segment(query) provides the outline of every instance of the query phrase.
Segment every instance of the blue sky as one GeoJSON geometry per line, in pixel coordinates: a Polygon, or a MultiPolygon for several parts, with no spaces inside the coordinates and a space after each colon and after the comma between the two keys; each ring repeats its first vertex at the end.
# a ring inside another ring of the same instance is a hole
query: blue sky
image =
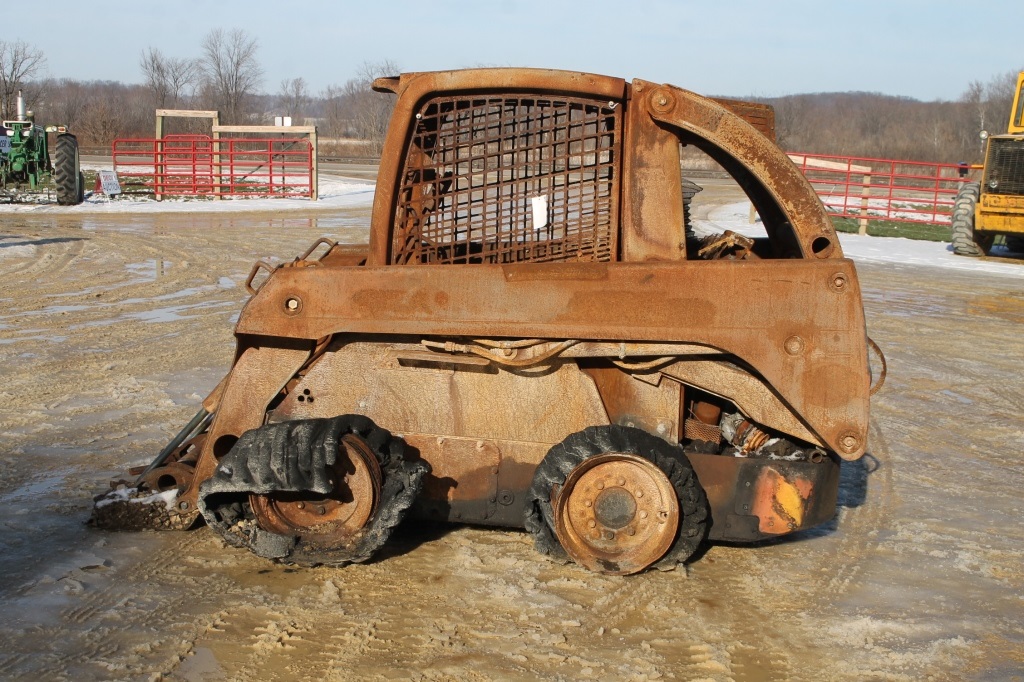
{"type": "Polygon", "coordinates": [[[48,76],[140,82],[139,56],[148,46],[174,57],[198,56],[202,37],[212,28],[241,28],[260,41],[259,58],[266,72],[262,90],[276,94],[283,79],[303,76],[312,91],[353,78],[361,62],[390,59],[406,71],[441,70],[485,65],[560,68],[671,83],[703,94],[733,96],[770,96],[806,92],[861,90],[932,100],[958,98],[971,80],[983,80],[1024,67],[1021,32],[1008,1],[980,3],[946,0],[867,0],[840,2],[800,0],[657,0],[566,2],[554,0],[437,0],[413,2],[377,0],[358,2],[234,0],[133,3],[135,10],[119,10],[129,3],[87,3],[56,0],[47,3],[41,21],[5,22],[0,40],[23,40],[47,52],[48,76]]]}

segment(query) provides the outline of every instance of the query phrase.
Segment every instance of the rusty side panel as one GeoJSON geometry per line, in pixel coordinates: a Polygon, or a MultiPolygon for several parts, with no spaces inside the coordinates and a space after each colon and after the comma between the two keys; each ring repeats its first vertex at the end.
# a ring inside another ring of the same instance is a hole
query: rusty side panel
{"type": "Polygon", "coordinates": [[[195,468],[195,474],[187,488],[178,498],[178,511],[188,515],[197,515],[198,485],[213,474],[218,458],[224,455],[245,431],[262,425],[267,407],[271,401],[309,358],[313,348],[312,344],[280,338],[275,346],[250,346],[242,349],[224,385],[217,412],[206,437],[195,468]]]}
{"type": "Polygon", "coordinates": [[[679,260],[685,257],[684,213],[681,189],[680,148],[679,139],[675,132],[655,121],[644,108],[630,102],[627,111],[626,144],[623,151],[624,167],[622,188],[623,196],[621,249],[622,260],[632,262],[656,260],[679,260]]]}
{"type": "Polygon", "coordinates": [[[671,85],[659,85],[638,79],[633,81],[631,106],[643,107],[654,120],[686,132],[707,143],[705,150],[730,171],[744,176],[743,184],[765,222],[770,238],[779,239],[778,230],[793,231],[802,258],[842,258],[842,251],[830,218],[805,177],[776,145],[730,109],[712,100],[671,85]]]}
{"type": "Polygon", "coordinates": [[[608,414],[609,423],[639,428],[658,435],[671,443],[677,443],[681,437],[680,410],[683,386],[670,380],[659,381],[659,376],[648,378],[633,376],[613,366],[590,367],[584,371],[595,381],[608,414]]]}
{"type": "Polygon", "coordinates": [[[387,342],[362,340],[354,343],[338,340],[289,387],[289,392],[269,414],[270,422],[362,413],[405,440],[411,447],[406,456],[427,461],[432,469],[416,511],[427,518],[516,526],[522,524],[523,496],[532,479],[533,471],[550,447],[572,433],[592,425],[608,423],[608,417],[594,381],[571,361],[541,370],[520,371],[475,364],[425,362],[416,339],[388,338],[387,342]]]}
{"type": "Polygon", "coordinates": [[[638,264],[558,264],[503,266],[440,266],[405,268],[293,268],[279,270],[247,304],[236,328],[239,334],[317,339],[336,333],[378,333],[479,338],[527,338],[654,341],[702,344],[733,354],[760,374],[824,442],[847,458],[859,458],[866,446],[869,378],[860,292],[851,261],[722,261],[638,264]]]}
{"type": "Polygon", "coordinates": [[[688,456],[698,478],[707,494],[713,522],[708,539],[745,542],[768,538],[821,524],[834,517],[836,506],[840,465],[837,459],[827,457],[818,463],[755,459],[693,453],[688,456]]]}

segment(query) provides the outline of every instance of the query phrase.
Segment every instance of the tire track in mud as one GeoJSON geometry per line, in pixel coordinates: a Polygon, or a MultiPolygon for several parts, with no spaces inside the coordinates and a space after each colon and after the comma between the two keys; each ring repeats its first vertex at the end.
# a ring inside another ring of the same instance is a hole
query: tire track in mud
{"type": "MultiPolygon", "coordinates": [[[[61,274],[67,270],[68,266],[77,259],[85,248],[84,238],[77,236],[67,236],[55,238],[40,238],[38,242],[30,242],[37,252],[42,245],[46,247],[44,256],[6,256],[0,263],[4,277],[17,278],[24,282],[31,281],[37,286],[45,282],[44,276],[61,274]],[[16,261],[13,265],[9,265],[10,261],[16,261]]],[[[0,241],[0,248],[12,248],[17,244],[0,241]]]]}
{"type": "MultiPolygon", "coordinates": [[[[183,652],[174,645],[195,636],[189,630],[203,628],[202,622],[182,619],[203,595],[190,590],[173,589],[186,583],[179,572],[181,558],[196,550],[199,540],[194,533],[185,533],[175,542],[166,543],[154,552],[135,556],[125,568],[109,568],[109,575],[93,577],[73,569],[56,582],[66,582],[74,587],[64,593],[68,603],[56,615],[56,625],[43,627],[27,633],[28,638],[49,643],[31,670],[42,679],[69,680],[139,675],[170,666],[169,661],[157,666],[146,655],[168,647],[176,653],[161,654],[160,658],[176,660],[183,652]],[[151,594],[137,594],[144,585],[148,593],[155,588],[160,592],[158,600],[151,594]]],[[[0,667],[0,673],[23,673],[15,664],[9,672],[0,667]]],[[[10,633],[10,642],[17,642],[17,634],[10,633]]],[[[211,576],[209,582],[218,583],[217,576],[211,576]]]]}

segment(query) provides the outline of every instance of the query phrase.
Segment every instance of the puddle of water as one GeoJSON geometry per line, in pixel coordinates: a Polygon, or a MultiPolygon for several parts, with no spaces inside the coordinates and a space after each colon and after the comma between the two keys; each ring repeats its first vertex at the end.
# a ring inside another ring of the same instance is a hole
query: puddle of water
{"type": "MultiPolygon", "coordinates": [[[[135,320],[149,323],[168,322],[189,319],[195,315],[182,314],[188,311],[196,311],[215,308],[230,307],[234,308],[238,304],[232,301],[214,301],[187,305],[169,306],[132,313],[128,313],[111,319],[90,322],[70,327],[74,329],[102,326],[106,326],[130,320],[135,320]]],[[[134,302],[144,301],[144,298],[134,302]]]]}
{"type": "Polygon", "coordinates": [[[952,398],[958,402],[962,404],[969,405],[973,405],[974,401],[959,394],[951,390],[947,389],[944,389],[939,392],[942,394],[952,398]]]}
{"type": "MultiPolygon", "coordinates": [[[[167,270],[173,267],[173,262],[160,259],[148,259],[148,260],[136,263],[130,263],[125,265],[125,269],[131,274],[142,279],[141,281],[154,281],[164,276],[167,270]]],[[[139,279],[130,283],[138,283],[139,279]]]]}

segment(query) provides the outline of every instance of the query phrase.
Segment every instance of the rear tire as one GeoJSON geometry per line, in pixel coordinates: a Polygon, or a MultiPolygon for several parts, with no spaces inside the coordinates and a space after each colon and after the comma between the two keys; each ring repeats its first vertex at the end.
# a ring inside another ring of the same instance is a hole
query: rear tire
{"type": "MultiPolygon", "coordinates": [[[[559,540],[556,528],[559,524],[554,502],[558,502],[564,486],[571,485],[575,474],[588,459],[606,455],[631,455],[650,463],[655,471],[666,478],[678,501],[678,527],[669,547],[661,557],[650,561],[648,565],[668,570],[691,558],[705,538],[710,524],[707,497],[686,456],[681,449],[653,435],[639,429],[613,425],[591,427],[570,435],[560,443],[551,448],[535,472],[532,485],[527,494],[524,525],[533,536],[537,550],[561,561],[569,561],[571,552],[567,552],[559,540]]],[[[617,565],[616,561],[596,561],[579,562],[601,573],[620,574],[636,572],[646,567],[629,567],[617,565]]]]}
{"type": "Polygon", "coordinates": [[[57,139],[55,154],[54,177],[58,204],[67,206],[80,204],[83,200],[84,192],[77,139],[71,134],[61,134],[57,139]]]}
{"type": "Polygon", "coordinates": [[[978,237],[974,232],[975,216],[975,210],[980,194],[980,184],[976,182],[964,184],[958,193],[953,209],[951,229],[951,240],[954,253],[958,255],[977,257],[986,255],[992,244],[993,237],[978,237]]]}

